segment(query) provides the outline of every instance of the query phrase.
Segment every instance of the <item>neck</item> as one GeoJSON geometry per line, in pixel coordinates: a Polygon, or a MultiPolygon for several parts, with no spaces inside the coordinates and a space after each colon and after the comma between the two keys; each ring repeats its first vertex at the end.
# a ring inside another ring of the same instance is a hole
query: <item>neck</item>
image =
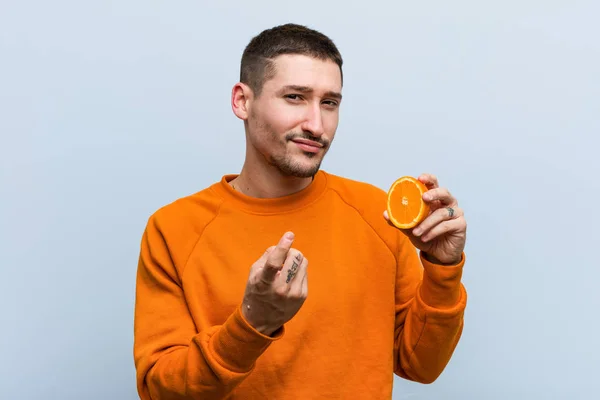
{"type": "Polygon", "coordinates": [[[290,195],[300,191],[307,187],[312,181],[313,177],[303,178],[283,175],[276,167],[269,165],[254,166],[246,161],[239,175],[233,180],[230,183],[235,190],[239,191],[248,196],[259,198],[275,198],[290,195]]]}

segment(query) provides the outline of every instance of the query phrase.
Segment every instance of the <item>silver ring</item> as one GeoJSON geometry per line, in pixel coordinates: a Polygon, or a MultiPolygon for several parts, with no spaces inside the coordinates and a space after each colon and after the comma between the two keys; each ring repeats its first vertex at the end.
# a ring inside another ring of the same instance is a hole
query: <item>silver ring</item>
{"type": "Polygon", "coordinates": [[[449,218],[452,218],[454,215],[454,209],[450,207],[446,207],[449,213],[449,218]]]}

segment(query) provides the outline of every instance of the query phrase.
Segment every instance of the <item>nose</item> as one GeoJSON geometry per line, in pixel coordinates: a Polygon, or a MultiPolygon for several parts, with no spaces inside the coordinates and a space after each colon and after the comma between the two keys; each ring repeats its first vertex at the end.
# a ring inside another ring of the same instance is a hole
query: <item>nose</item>
{"type": "Polygon", "coordinates": [[[324,129],[320,104],[312,105],[312,104],[307,108],[305,118],[301,127],[305,131],[310,132],[313,136],[318,137],[322,136],[324,133],[324,129]]]}

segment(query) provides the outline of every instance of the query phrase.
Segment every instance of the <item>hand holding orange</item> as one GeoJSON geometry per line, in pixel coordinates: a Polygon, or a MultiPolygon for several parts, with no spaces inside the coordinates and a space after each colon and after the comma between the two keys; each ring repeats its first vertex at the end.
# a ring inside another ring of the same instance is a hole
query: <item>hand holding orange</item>
{"type": "Polygon", "coordinates": [[[422,182],[415,178],[408,176],[403,176],[394,182],[388,192],[387,205],[387,214],[391,223],[400,229],[409,229],[414,227],[421,222],[428,216],[430,209],[429,205],[423,199],[423,195],[428,189],[422,182]]]}
{"type": "Polygon", "coordinates": [[[387,198],[387,208],[383,214],[389,224],[399,229],[408,236],[412,243],[426,255],[424,256],[435,263],[444,264],[457,264],[461,259],[466,240],[466,223],[463,210],[458,207],[458,202],[447,189],[439,187],[437,178],[429,174],[422,174],[418,179],[410,176],[404,176],[397,179],[390,187],[387,198]]]}

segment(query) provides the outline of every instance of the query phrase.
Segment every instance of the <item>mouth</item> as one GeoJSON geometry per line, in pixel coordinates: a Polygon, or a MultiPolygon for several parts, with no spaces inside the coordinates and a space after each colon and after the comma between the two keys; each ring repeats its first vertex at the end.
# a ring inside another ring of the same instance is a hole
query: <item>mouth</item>
{"type": "Polygon", "coordinates": [[[293,140],[292,140],[298,147],[304,151],[308,152],[315,153],[319,152],[323,147],[323,145],[317,142],[311,141],[312,140],[300,139],[295,139],[293,140]]]}

